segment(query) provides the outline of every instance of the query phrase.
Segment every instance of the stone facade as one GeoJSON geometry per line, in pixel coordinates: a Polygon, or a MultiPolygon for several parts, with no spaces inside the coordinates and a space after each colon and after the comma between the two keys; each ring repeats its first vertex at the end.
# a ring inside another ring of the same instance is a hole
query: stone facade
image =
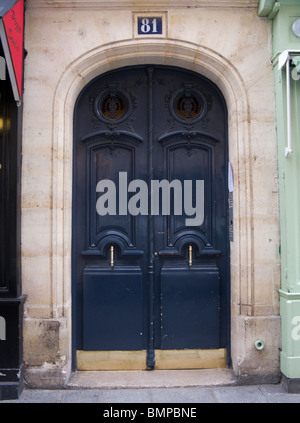
{"type": "Polygon", "coordinates": [[[71,373],[72,351],[71,250],[72,224],[72,172],[73,112],[76,99],[82,88],[95,77],[107,71],[125,66],[150,63],[176,66],[198,72],[213,81],[221,90],[226,100],[228,111],[228,127],[229,157],[234,177],[234,240],[231,244],[231,354],[233,370],[240,379],[269,382],[279,380],[280,325],[278,291],[280,284],[279,230],[274,83],[271,62],[271,31],[269,22],[257,16],[257,1],[186,1],[184,8],[179,1],[160,2],[154,1],[55,1],[29,0],[26,4],[25,48],[28,53],[25,62],[22,186],[22,269],[23,293],[28,296],[25,306],[24,337],[25,381],[31,386],[65,386],[71,373]],[[141,11],[163,13],[167,25],[163,36],[137,36],[134,28],[135,14],[141,11]],[[254,342],[258,339],[263,340],[265,346],[262,351],[255,349],[254,342]]]}

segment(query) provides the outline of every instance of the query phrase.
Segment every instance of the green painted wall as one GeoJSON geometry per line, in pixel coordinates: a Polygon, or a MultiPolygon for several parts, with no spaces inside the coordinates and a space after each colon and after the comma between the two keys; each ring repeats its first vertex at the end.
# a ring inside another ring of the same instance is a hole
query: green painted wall
{"type": "Polygon", "coordinates": [[[278,151],[279,190],[280,210],[281,254],[281,273],[280,308],[282,323],[281,371],[288,378],[300,378],[300,71],[291,63],[290,73],[291,137],[291,145],[292,153],[286,158],[285,149],[287,145],[287,99],[286,68],[278,70],[278,60],[281,53],[286,50],[299,50],[300,57],[300,39],[293,34],[292,29],[293,22],[300,17],[300,0],[291,1],[283,0],[279,2],[272,0],[261,0],[258,9],[258,15],[272,21],[272,41],[274,74],[276,94],[276,108],[278,151]]]}

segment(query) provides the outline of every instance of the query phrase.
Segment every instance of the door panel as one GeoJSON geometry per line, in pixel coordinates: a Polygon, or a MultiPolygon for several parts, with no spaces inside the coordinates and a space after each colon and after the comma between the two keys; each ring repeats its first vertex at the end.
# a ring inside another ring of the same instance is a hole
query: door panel
{"type": "Polygon", "coordinates": [[[91,148],[90,155],[90,179],[87,185],[87,192],[91,186],[95,189],[91,192],[90,211],[90,245],[94,246],[102,239],[107,228],[117,228],[116,230],[127,235],[129,242],[134,245],[135,243],[134,218],[130,214],[124,215],[116,212],[119,210],[119,197],[116,191],[116,211],[114,215],[100,215],[97,212],[97,199],[100,195],[96,192],[97,188],[97,182],[108,179],[114,182],[118,188],[119,171],[126,172],[128,180],[134,179],[135,171],[135,149],[123,144],[115,146],[113,150],[106,144],[99,146],[99,140],[95,148],[91,148]]]}
{"type": "Polygon", "coordinates": [[[227,214],[227,122],[226,107],[222,96],[215,86],[201,76],[180,69],[155,66],[140,66],[111,72],[93,80],[81,93],[76,104],[74,116],[73,269],[73,299],[75,306],[74,323],[74,349],[82,351],[118,351],[147,350],[149,368],[155,366],[155,350],[188,349],[228,349],[229,293],[227,214]]]}
{"type": "Polygon", "coordinates": [[[179,142],[173,142],[168,146],[163,154],[165,154],[165,178],[170,181],[177,180],[181,181],[182,187],[182,213],[177,215],[172,213],[166,218],[167,231],[169,239],[165,241],[165,248],[175,244],[179,233],[188,229],[194,233],[199,235],[200,239],[211,242],[211,203],[212,175],[212,154],[211,150],[201,143],[200,139],[194,141],[187,151],[186,143],[179,142]],[[184,202],[186,198],[188,207],[195,207],[195,202],[196,180],[204,181],[204,213],[201,211],[193,216],[186,215],[184,202]],[[190,199],[183,181],[191,181],[192,191],[192,196],[190,199]],[[185,224],[187,219],[192,219],[193,226],[185,224]],[[198,220],[202,223],[198,225],[194,225],[198,220]],[[204,220],[200,219],[203,213],[204,220]]]}
{"type": "Polygon", "coordinates": [[[139,350],[143,349],[143,327],[142,276],[139,268],[133,267],[118,268],[113,271],[113,278],[111,269],[101,269],[94,267],[90,268],[86,266],[84,269],[83,280],[83,320],[84,324],[83,329],[83,349],[88,351],[91,350],[98,350],[100,345],[102,350],[139,350]]]}
{"type": "Polygon", "coordinates": [[[163,267],[161,273],[161,306],[162,320],[161,349],[202,349],[219,348],[219,270],[215,267],[203,267],[197,266],[189,269],[167,268],[163,267]]]}

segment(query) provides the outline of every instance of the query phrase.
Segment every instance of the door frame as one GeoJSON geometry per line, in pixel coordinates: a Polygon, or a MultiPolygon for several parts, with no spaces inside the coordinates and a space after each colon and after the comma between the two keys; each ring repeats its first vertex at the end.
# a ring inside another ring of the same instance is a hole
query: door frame
{"type": "MultiPolygon", "coordinates": [[[[53,162],[52,173],[52,207],[51,211],[52,225],[51,290],[52,294],[51,309],[53,317],[58,318],[63,322],[61,336],[68,339],[65,349],[68,357],[64,369],[71,371],[71,356],[72,344],[71,335],[72,319],[71,284],[72,190],[73,115],[74,105],[79,94],[83,87],[96,76],[111,70],[129,65],[146,64],[164,64],[192,70],[208,78],[218,86],[226,101],[228,113],[228,152],[235,178],[238,183],[235,188],[233,201],[234,205],[234,249],[231,242],[231,296],[231,327],[236,328],[241,317],[240,298],[250,307],[253,302],[253,242],[251,206],[252,200],[252,183],[251,179],[252,165],[250,158],[249,103],[243,78],[232,64],[218,53],[197,44],[178,40],[149,40],[139,44],[134,40],[112,43],[89,51],[76,59],[64,69],[56,89],[53,104],[52,139],[53,162]]],[[[233,368],[238,371],[239,366],[238,358],[239,352],[237,336],[238,331],[231,330],[231,356],[233,368]]]]}

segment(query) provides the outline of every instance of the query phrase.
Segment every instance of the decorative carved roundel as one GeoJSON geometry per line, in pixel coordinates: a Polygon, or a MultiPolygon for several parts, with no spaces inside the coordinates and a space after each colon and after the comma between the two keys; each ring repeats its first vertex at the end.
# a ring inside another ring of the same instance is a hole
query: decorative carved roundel
{"type": "Polygon", "coordinates": [[[175,93],[170,102],[170,111],[173,117],[177,120],[183,123],[189,122],[190,123],[195,123],[204,117],[207,111],[207,104],[205,99],[203,95],[191,87],[186,84],[185,88],[175,93]]]}
{"type": "Polygon", "coordinates": [[[114,88],[108,88],[100,93],[96,98],[94,104],[94,110],[96,114],[99,119],[106,123],[119,123],[127,119],[131,112],[131,102],[128,96],[124,91],[114,88]]]}

